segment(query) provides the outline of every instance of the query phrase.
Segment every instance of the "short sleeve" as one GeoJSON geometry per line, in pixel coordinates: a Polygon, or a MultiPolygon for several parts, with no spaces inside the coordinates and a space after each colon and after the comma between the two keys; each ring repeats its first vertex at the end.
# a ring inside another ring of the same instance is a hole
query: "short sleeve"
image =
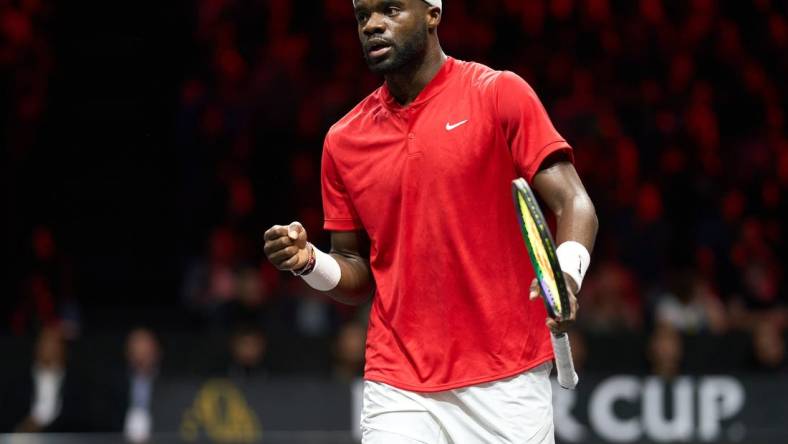
{"type": "Polygon", "coordinates": [[[338,171],[334,160],[329,151],[328,135],[324,144],[321,165],[321,180],[322,196],[324,216],[324,229],[334,231],[349,231],[361,229],[362,225],[360,220],[355,210],[338,171]]]}
{"type": "Polygon", "coordinates": [[[534,91],[527,82],[517,75],[505,70],[498,78],[495,85],[497,110],[499,119],[513,157],[518,174],[531,182],[542,163],[549,155],[562,151],[566,152],[568,159],[573,160],[572,149],[554,127],[543,105],[534,91]]]}

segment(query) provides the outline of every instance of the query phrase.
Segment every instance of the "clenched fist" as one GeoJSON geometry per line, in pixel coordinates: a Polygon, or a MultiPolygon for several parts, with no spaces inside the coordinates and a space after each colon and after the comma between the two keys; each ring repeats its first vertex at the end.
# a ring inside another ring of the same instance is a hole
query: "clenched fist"
{"type": "Polygon", "coordinates": [[[310,247],[307,242],[307,233],[303,226],[298,222],[294,222],[287,226],[276,225],[267,230],[264,235],[264,251],[269,261],[277,268],[281,270],[297,271],[306,266],[309,260],[311,254],[310,247]]]}

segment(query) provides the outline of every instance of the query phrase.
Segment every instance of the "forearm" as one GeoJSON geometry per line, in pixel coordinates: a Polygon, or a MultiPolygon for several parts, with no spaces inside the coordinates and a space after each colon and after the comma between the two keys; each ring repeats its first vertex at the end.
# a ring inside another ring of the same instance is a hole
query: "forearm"
{"type": "Polygon", "coordinates": [[[535,178],[535,187],[557,218],[556,241],[558,245],[557,251],[559,262],[564,273],[571,277],[574,293],[579,290],[584,276],[590,261],[590,255],[593,249],[598,228],[598,222],[594,206],[575,170],[571,163],[564,161],[555,163],[551,166],[540,171],[535,178]]]}
{"type": "Polygon", "coordinates": [[[594,206],[572,164],[566,161],[557,161],[538,173],[534,179],[534,187],[550,209],[557,217],[556,243],[559,245],[567,241],[574,241],[583,245],[590,253],[593,249],[598,227],[598,222],[594,206]]]}
{"type": "Polygon", "coordinates": [[[341,273],[340,279],[336,287],[327,293],[331,298],[348,305],[358,305],[363,303],[369,299],[372,295],[374,290],[374,283],[368,261],[360,256],[339,252],[333,249],[329,255],[336,260],[339,265],[341,273]]]}
{"type": "Polygon", "coordinates": [[[567,241],[574,241],[583,244],[590,254],[593,250],[598,227],[598,221],[594,206],[587,194],[583,193],[579,193],[568,199],[555,209],[557,221],[556,242],[559,245],[567,241]]]}

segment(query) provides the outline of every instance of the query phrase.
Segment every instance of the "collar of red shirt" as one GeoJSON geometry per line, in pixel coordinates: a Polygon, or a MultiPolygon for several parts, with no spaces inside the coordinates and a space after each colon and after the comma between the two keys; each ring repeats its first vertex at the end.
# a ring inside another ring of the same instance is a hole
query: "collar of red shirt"
{"type": "Polygon", "coordinates": [[[455,60],[451,57],[447,57],[447,59],[433,78],[424,88],[411,103],[405,106],[400,105],[392,95],[386,83],[381,87],[381,97],[385,106],[394,112],[404,111],[411,108],[420,106],[428,101],[443,89],[449,82],[450,76],[455,64],[455,60]]]}

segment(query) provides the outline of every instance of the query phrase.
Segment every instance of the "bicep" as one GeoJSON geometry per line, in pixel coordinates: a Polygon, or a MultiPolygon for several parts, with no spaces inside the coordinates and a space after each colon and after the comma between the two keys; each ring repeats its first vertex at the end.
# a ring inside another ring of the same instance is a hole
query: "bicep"
{"type": "Polygon", "coordinates": [[[535,189],[539,195],[554,212],[559,215],[564,205],[568,202],[577,197],[587,197],[587,193],[572,163],[564,159],[557,158],[555,159],[547,159],[534,177],[533,184],[535,189]]]}
{"type": "Polygon", "coordinates": [[[340,302],[356,305],[368,299],[372,294],[374,283],[369,262],[369,240],[366,233],[362,230],[353,231],[331,231],[331,256],[336,260],[340,267],[341,277],[336,289],[339,293],[332,296],[340,302]]]}
{"type": "Polygon", "coordinates": [[[368,259],[369,255],[369,239],[366,233],[362,230],[355,230],[351,231],[331,231],[331,253],[337,254],[344,257],[352,257],[364,259],[368,259]]]}

